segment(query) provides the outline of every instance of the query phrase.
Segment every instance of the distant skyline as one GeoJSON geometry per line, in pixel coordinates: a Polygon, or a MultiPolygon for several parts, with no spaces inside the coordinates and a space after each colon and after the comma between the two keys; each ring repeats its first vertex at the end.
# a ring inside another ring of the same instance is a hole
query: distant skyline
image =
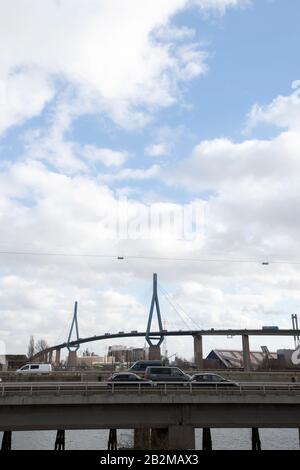
{"type": "MultiPolygon", "coordinates": [[[[158,272],[162,317],[168,329],[205,328],[261,328],[264,324],[291,328],[291,314],[300,312],[300,255],[299,251],[300,219],[300,96],[299,31],[300,3],[292,0],[62,0],[0,0],[0,39],[2,46],[0,61],[0,344],[10,353],[26,353],[30,336],[46,339],[49,344],[65,341],[71,323],[74,300],[79,302],[78,320],[81,337],[109,332],[145,330],[150,305],[153,272],[158,272]]],[[[189,358],[193,356],[193,343],[187,339],[167,338],[168,351],[189,358]]],[[[252,338],[250,346],[255,350],[266,344],[271,351],[281,347],[293,347],[293,339],[252,338]]],[[[214,348],[241,349],[240,339],[205,338],[205,353],[214,348]]],[[[104,354],[110,344],[92,345],[95,353],[104,354]]],[[[136,339],[125,344],[143,347],[144,341],[136,339]]]]}

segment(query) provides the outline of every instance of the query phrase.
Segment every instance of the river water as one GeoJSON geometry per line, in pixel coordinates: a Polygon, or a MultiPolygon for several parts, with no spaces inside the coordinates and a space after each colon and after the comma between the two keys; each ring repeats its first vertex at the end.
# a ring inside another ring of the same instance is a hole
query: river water
{"type": "MultiPolygon", "coordinates": [[[[212,429],[213,450],[251,450],[251,429],[212,429]]],[[[108,431],[104,430],[90,431],[66,431],[66,449],[71,450],[107,450],[108,431]]],[[[297,429],[260,429],[260,436],[263,450],[299,450],[299,433],[297,429]]],[[[50,450],[54,448],[56,432],[50,431],[36,431],[34,432],[17,432],[13,433],[12,449],[16,450],[50,450]]],[[[128,430],[118,430],[118,441],[120,446],[125,447],[132,445],[133,439],[133,432],[128,430]]],[[[201,450],[202,442],[202,429],[196,430],[196,448],[201,450]]],[[[0,433],[0,437],[2,441],[2,433],[0,433]]]]}

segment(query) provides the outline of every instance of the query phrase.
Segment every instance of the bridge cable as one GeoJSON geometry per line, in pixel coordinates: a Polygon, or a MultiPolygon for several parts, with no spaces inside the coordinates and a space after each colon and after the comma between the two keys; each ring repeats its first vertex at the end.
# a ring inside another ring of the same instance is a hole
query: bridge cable
{"type": "Polygon", "coordinates": [[[179,317],[181,319],[188,329],[190,329],[190,326],[184,318],[180,313],[176,307],[172,302],[173,301],[169,298],[169,294],[165,291],[164,293],[160,285],[159,289],[171,306],[175,311],[179,317]]]}
{"type": "Polygon", "coordinates": [[[172,295],[165,289],[161,286],[160,285],[161,290],[165,292],[165,294],[169,297],[171,304],[175,310],[179,313],[174,304],[176,303],[177,307],[181,309],[181,310],[192,323],[199,329],[201,329],[201,326],[191,317],[188,314],[179,303],[178,301],[174,299],[172,295]]]}

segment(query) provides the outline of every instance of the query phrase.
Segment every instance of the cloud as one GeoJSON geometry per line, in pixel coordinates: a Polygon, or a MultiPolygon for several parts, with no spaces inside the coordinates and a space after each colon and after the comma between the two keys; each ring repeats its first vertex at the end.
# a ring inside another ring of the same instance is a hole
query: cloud
{"type": "Polygon", "coordinates": [[[117,181],[130,180],[145,180],[153,178],[158,176],[160,172],[160,165],[153,165],[149,168],[145,169],[136,169],[126,168],[121,170],[117,173],[113,174],[98,174],[98,179],[106,183],[112,183],[117,181]]]}
{"type": "Polygon", "coordinates": [[[269,185],[273,188],[275,186],[295,184],[299,184],[299,165],[298,150],[300,142],[299,126],[300,122],[300,100],[299,89],[297,88],[290,95],[277,97],[269,105],[263,106],[255,105],[247,116],[252,126],[267,123],[284,129],[276,136],[270,140],[250,139],[239,142],[234,142],[227,138],[219,138],[203,141],[194,148],[191,156],[181,162],[177,169],[164,175],[168,179],[174,184],[178,184],[196,192],[206,190],[216,193],[224,191],[230,191],[233,185],[240,186],[244,185],[265,187],[269,185]]]}
{"type": "Polygon", "coordinates": [[[155,2],[132,0],[88,0],[83,3],[81,0],[66,0],[59,2],[52,0],[44,0],[43,5],[37,0],[19,0],[17,9],[14,1],[1,5],[0,41],[7,46],[1,55],[0,74],[2,89],[7,90],[6,105],[7,110],[3,115],[1,125],[2,131],[15,124],[40,113],[48,101],[53,97],[54,91],[49,84],[50,80],[59,89],[60,82],[65,81],[73,87],[75,93],[88,101],[94,113],[105,114],[122,126],[129,127],[143,125],[152,109],[168,106],[176,101],[176,84],[185,79],[181,73],[182,68],[192,71],[193,77],[202,73],[201,64],[202,58],[195,50],[193,55],[176,55],[176,49],[172,49],[168,41],[155,39],[153,34],[156,29],[167,25],[173,16],[186,5],[186,1],[179,0],[155,2]],[[31,75],[34,82],[29,83],[31,75]]]}
{"type": "Polygon", "coordinates": [[[147,156],[156,157],[164,156],[168,154],[169,152],[169,146],[165,143],[158,143],[146,147],[144,151],[147,156]]]}
{"type": "Polygon", "coordinates": [[[217,11],[223,14],[226,10],[228,8],[240,6],[246,6],[250,4],[250,0],[192,0],[190,1],[194,3],[200,7],[200,9],[205,10],[203,11],[210,10],[217,11]]]}
{"type": "Polygon", "coordinates": [[[122,166],[128,158],[129,156],[128,152],[122,151],[124,152],[116,151],[106,148],[100,148],[93,145],[85,145],[82,152],[84,157],[89,161],[96,163],[99,162],[107,166],[116,166],[114,167],[122,166]]]}
{"type": "Polygon", "coordinates": [[[35,68],[31,69],[25,69],[17,71],[11,71],[7,76],[5,80],[1,77],[1,67],[0,69],[0,135],[16,123],[20,124],[33,117],[40,115],[44,108],[55,96],[55,90],[54,85],[45,73],[35,68]]]}
{"type": "Polygon", "coordinates": [[[282,128],[299,131],[300,127],[300,85],[299,81],[295,81],[292,87],[294,91],[289,96],[280,96],[275,99],[269,104],[265,106],[261,106],[257,104],[253,106],[248,115],[248,128],[251,129],[260,124],[270,124],[282,128]]]}
{"type": "Polygon", "coordinates": [[[228,139],[217,139],[201,142],[193,151],[192,156],[180,163],[178,168],[167,176],[173,183],[183,186],[190,190],[198,192],[206,190],[217,192],[228,188],[234,184],[238,185],[248,183],[251,187],[252,183],[265,185],[271,182],[272,186],[276,183],[299,182],[299,165],[298,150],[300,142],[300,134],[294,131],[287,131],[270,140],[248,140],[238,143],[232,141],[228,139]]]}
{"type": "Polygon", "coordinates": [[[156,110],[175,104],[180,96],[180,83],[190,80],[206,72],[205,55],[201,47],[193,41],[193,32],[184,26],[178,27],[172,25],[172,18],[189,6],[198,6],[203,10],[215,10],[224,12],[226,8],[244,4],[243,0],[163,0],[159,2],[134,0],[60,0],[14,0],[1,3],[0,32],[0,42],[5,45],[0,61],[0,88],[1,106],[0,133],[41,113],[45,107],[66,84],[73,89],[72,105],[78,114],[83,113],[89,108],[89,112],[108,117],[121,126],[131,128],[145,125],[156,110]]]}

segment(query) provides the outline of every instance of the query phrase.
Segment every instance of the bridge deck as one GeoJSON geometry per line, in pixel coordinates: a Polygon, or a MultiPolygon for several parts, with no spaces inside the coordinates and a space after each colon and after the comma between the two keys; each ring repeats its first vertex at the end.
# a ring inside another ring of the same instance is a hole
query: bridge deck
{"type": "Polygon", "coordinates": [[[176,385],[164,388],[122,389],[109,390],[98,383],[81,384],[63,384],[25,385],[7,384],[3,387],[0,399],[0,430],[87,429],[134,428],[149,427],[156,428],[182,425],[197,428],[206,427],[243,428],[260,427],[285,428],[300,427],[300,387],[292,385],[265,385],[245,386],[235,389],[192,389],[176,385]],[[64,390],[64,385],[69,387],[64,390]]]}
{"type": "MultiPolygon", "coordinates": [[[[165,330],[161,333],[165,336],[241,336],[245,335],[252,336],[300,336],[300,330],[286,329],[280,329],[276,330],[268,329],[265,330],[261,329],[253,329],[249,330],[245,329],[205,329],[201,330],[187,330],[169,331],[165,330]]],[[[142,337],[146,337],[146,332],[141,332],[134,331],[130,332],[108,333],[85,338],[81,338],[68,344],[71,348],[81,344],[85,344],[91,342],[113,339],[119,338],[142,337]]],[[[68,347],[66,342],[45,349],[42,353],[50,352],[58,349],[62,349],[68,347]]],[[[151,336],[159,336],[161,332],[152,332],[151,336]]]]}

